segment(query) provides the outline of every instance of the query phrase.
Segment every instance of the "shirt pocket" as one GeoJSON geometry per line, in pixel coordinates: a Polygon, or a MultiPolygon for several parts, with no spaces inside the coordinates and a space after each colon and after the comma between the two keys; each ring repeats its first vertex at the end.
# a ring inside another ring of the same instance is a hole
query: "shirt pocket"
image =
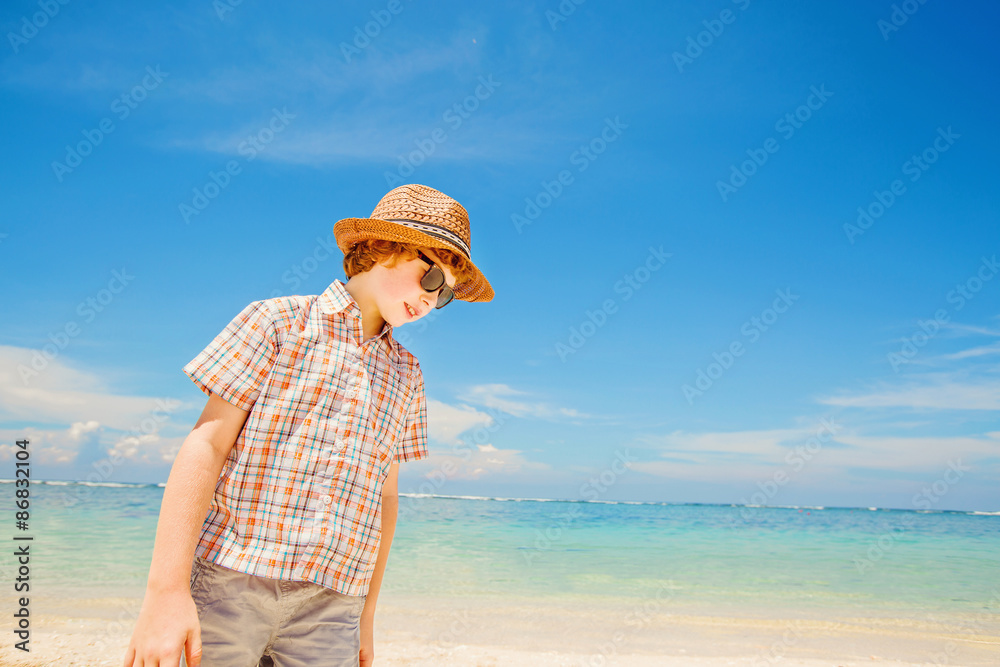
{"type": "Polygon", "coordinates": [[[319,443],[334,441],[356,422],[351,411],[359,408],[352,399],[357,391],[352,381],[352,365],[343,346],[324,342],[316,342],[294,336],[294,328],[274,365],[268,384],[267,402],[260,406],[262,426],[270,431],[269,436],[287,440],[296,436],[306,437],[319,443]]]}
{"type": "Polygon", "coordinates": [[[413,391],[406,377],[402,376],[394,370],[390,373],[383,389],[376,391],[373,409],[367,424],[368,436],[366,440],[365,448],[371,456],[375,456],[383,467],[387,467],[394,457],[399,442],[406,426],[408,408],[413,391]]]}

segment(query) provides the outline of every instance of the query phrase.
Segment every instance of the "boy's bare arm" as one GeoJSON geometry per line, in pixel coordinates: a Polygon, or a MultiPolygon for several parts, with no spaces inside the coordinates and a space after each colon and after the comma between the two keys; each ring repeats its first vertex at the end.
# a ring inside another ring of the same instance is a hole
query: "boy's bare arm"
{"type": "Polygon", "coordinates": [[[245,422],[248,413],[215,395],[211,395],[198,421],[184,442],[174,462],[164,491],[148,580],[148,588],[155,590],[188,589],[195,548],[221,469],[245,422]]]}
{"type": "Polygon", "coordinates": [[[201,645],[197,611],[190,595],[189,582],[196,544],[222,467],[244,424],[248,413],[215,395],[211,395],[198,421],[184,442],[175,459],[165,488],[159,516],[145,598],[124,663],[126,667],[136,664],[178,665],[182,650],[187,656],[188,665],[193,667],[200,663],[201,645]]]}
{"type": "Polygon", "coordinates": [[[370,667],[374,660],[373,639],[374,616],[377,600],[395,529],[398,510],[398,461],[390,465],[389,472],[382,489],[381,526],[380,540],[376,563],[374,568],[360,622],[361,645],[359,659],[360,667],[370,667]]]}
{"type": "Polygon", "coordinates": [[[376,603],[395,530],[398,508],[398,473],[399,463],[395,462],[390,465],[389,472],[382,488],[381,531],[380,541],[376,563],[371,580],[363,613],[374,615],[376,603]]]}

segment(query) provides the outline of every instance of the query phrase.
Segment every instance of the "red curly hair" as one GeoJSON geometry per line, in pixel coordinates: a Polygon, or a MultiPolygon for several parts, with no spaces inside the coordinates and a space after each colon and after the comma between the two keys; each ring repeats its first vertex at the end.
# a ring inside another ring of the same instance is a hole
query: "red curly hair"
{"type": "Polygon", "coordinates": [[[475,275],[471,265],[465,257],[451,250],[439,248],[425,248],[421,246],[379,239],[367,239],[354,245],[345,256],[343,264],[347,279],[369,270],[376,264],[388,258],[387,264],[390,268],[395,266],[399,258],[414,259],[418,257],[417,249],[430,249],[450,270],[456,279],[456,285],[466,282],[475,275]]]}

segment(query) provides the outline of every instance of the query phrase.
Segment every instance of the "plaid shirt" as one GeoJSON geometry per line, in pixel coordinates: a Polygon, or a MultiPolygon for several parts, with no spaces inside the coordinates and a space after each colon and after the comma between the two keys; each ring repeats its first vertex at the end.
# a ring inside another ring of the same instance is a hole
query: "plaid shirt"
{"type": "Polygon", "coordinates": [[[426,457],[426,403],[422,373],[416,358],[392,338],[392,326],[387,323],[380,334],[362,343],[361,309],[337,279],[321,295],[280,297],[253,302],[243,309],[207,347],[182,369],[206,393],[215,394],[250,413],[223,467],[195,554],[236,571],[267,578],[313,582],[347,595],[366,596],[375,565],[380,538],[382,486],[392,462],[414,460],[426,457]]]}

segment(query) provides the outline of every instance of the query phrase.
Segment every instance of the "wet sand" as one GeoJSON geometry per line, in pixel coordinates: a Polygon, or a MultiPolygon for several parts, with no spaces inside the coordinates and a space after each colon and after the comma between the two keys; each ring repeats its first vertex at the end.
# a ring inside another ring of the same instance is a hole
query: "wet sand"
{"type": "MultiPolygon", "coordinates": [[[[819,618],[817,614],[752,614],[674,613],[677,609],[610,602],[604,605],[590,598],[569,606],[566,600],[496,601],[479,600],[411,599],[388,596],[380,605],[376,628],[376,664],[386,667],[539,665],[601,667],[610,665],[663,666],[797,665],[819,667],[880,664],[891,665],[943,664],[976,666],[1000,664],[1000,629],[995,618],[955,619],[937,622],[879,617],[865,618],[819,618]]],[[[9,639],[0,651],[0,665],[88,667],[121,665],[141,601],[138,597],[92,599],[41,599],[33,601],[30,655],[13,649],[9,639]]]]}

